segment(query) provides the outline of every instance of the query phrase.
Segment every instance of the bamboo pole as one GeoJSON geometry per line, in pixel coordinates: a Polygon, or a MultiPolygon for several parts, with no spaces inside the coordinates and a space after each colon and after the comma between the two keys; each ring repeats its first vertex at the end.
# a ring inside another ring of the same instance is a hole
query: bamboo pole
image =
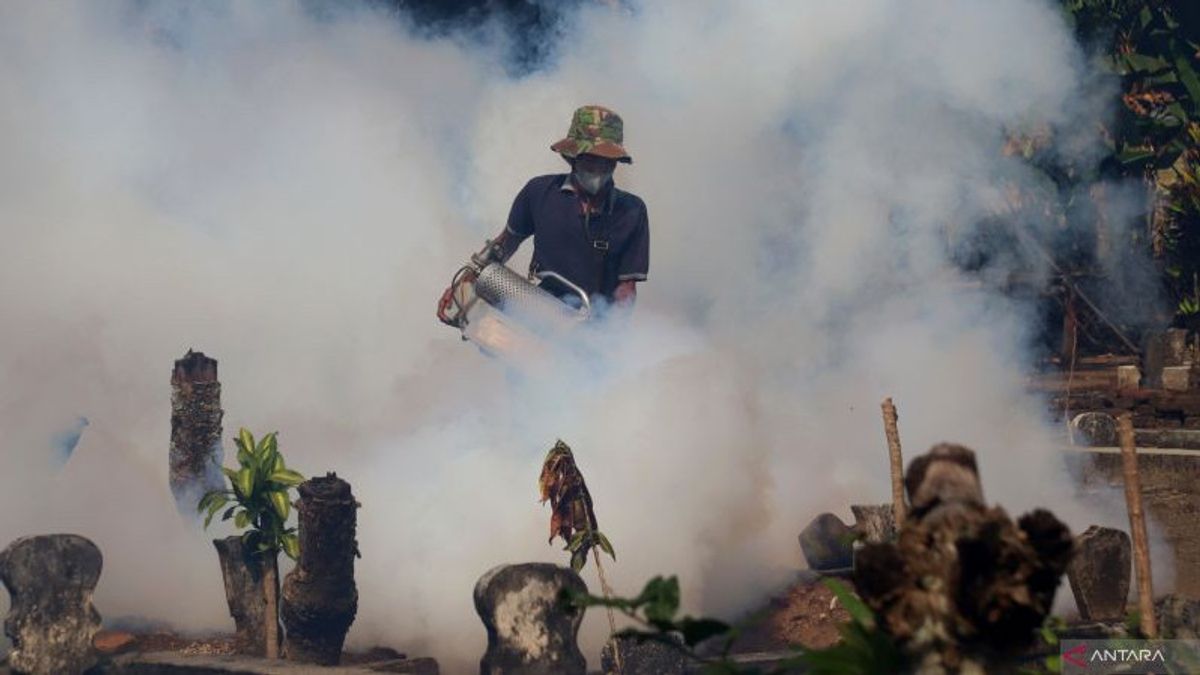
{"type": "Polygon", "coordinates": [[[1141,630],[1144,636],[1151,639],[1157,637],[1157,628],[1154,614],[1151,572],[1145,517],[1142,506],[1141,491],[1131,414],[1123,413],[1118,420],[1118,430],[1121,448],[1125,493],[1133,542],[1141,630]]]}
{"type": "Polygon", "coordinates": [[[892,400],[890,397],[884,399],[881,405],[885,432],[889,449],[892,492],[893,514],[898,532],[906,517],[906,510],[903,480],[903,464],[901,447],[897,424],[898,418],[897,412],[892,400]]]}

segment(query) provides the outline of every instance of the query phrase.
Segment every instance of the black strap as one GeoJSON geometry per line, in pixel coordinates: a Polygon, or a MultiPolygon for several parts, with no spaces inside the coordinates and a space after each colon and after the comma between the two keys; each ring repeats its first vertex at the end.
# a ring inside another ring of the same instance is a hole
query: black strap
{"type": "Polygon", "coordinates": [[[602,293],[605,270],[605,262],[610,246],[608,240],[592,236],[590,228],[590,211],[585,206],[584,217],[584,230],[586,238],[591,245],[593,253],[594,277],[594,287],[596,293],[602,293]]]}

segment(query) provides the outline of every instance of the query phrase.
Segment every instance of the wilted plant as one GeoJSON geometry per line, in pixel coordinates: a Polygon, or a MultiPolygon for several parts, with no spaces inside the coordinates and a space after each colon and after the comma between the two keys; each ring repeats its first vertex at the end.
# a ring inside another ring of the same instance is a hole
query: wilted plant
{"type": "Polygon", "coordinates": [[[257,443],[249,430],[241,428],[236,440],[239,469],[221,468],[230,483],[230,488],[207,492],[198,503],[198,511],[206,512],[205,525],[206,529],[216,514],[224,509],[221,519],[225,521],[232,519],[237,529],[249,528],[242,536],[244,548],[262,557],[264,593],[267,601],[266,652],[269,658],[277,657],[278,641],[278,581],[277,554],[281,550],[294,560],[299,557],[299,541],[295,528],[285,526],[291,511],[290,490],[305,480],[301,474],[286,467],[285,461],[278,449],[276,432],[266,434],[257,443]]]}
{"type": "Polygon", "coordinates": [[[592,500],[581,473],[576,465],[570,448],[559,439],[545,459],[539,481],[542,502],[550,502],[552,511],[550,542],[558,535],[567,544],[565,549],[571,553],[571,566],[577,573],[585,566],[589,552],[597,548],[602,550],[615,560],[615,552],[607,537],[599,531],[592,500]]]}
{"type": "MultiPolygon", "coordinates": [[[[597,572],[605,599],[613,594],[605,576],[598,550],[602,550],[615,560],[615,552],[607,537],[600,532],[591,497],[583,477],[575,462],[572,451],[562,440],[558,440],[553,448],[548,452],[539,477],[539,490],[542,503],[549,501],[552,509],[549,543],[557,536],[567,543],[565,548],[571,555],[571,568],[578,573],[586,564],[589,551],[594,554],[597,572]]],[[[610,606],[607,611],[611,635],[616,633],[615,619],[610,606]]],[[[618,670],[622,670],[619,646],[614,643],[614,655],[618,670]]]]}

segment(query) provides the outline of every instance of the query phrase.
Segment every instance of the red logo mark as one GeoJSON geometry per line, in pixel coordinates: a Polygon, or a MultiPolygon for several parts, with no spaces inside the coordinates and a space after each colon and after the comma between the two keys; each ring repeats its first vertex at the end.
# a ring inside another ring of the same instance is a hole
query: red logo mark
{"type": "Polygon", "coordinates": [[[1087,663],[1084,659],[1086,652],[1086,645],[1080,644],[1062,652],[1062,658],[1070,664],[1080,667],[1086,667],[1087,663]]]}

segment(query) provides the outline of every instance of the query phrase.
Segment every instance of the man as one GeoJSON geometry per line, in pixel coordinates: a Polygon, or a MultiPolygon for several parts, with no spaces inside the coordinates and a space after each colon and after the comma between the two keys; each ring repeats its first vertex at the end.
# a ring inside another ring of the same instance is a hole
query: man
{"type": "MultiPolygon", "coordinates": [[[[529,181],[514,200],[505,229],[495,238],[489,252],[492,260],[507,261],[527,237],[533,236],[534,249],[529,273],[555,272],[584,290],[594,302],[599,298],[616,305],[631,306],[636,298],[636,283],[647,280],[649,257],[648,217],[644,202],[633,194],[616,188],[612,178],[617,163],[633,163],[623,146],[623,122],[617,114],[605,107],[590,105],[576,109],[567,136],[551,146],[571,167],[570,173],[539,176],[529,181]]],[[[541,286],[559,297],[571,298],[563,286],[547,278],[541,286]]],[[[452,302],[453,286],[445,291],[439,304],[439,317],[452,302]]]]}

